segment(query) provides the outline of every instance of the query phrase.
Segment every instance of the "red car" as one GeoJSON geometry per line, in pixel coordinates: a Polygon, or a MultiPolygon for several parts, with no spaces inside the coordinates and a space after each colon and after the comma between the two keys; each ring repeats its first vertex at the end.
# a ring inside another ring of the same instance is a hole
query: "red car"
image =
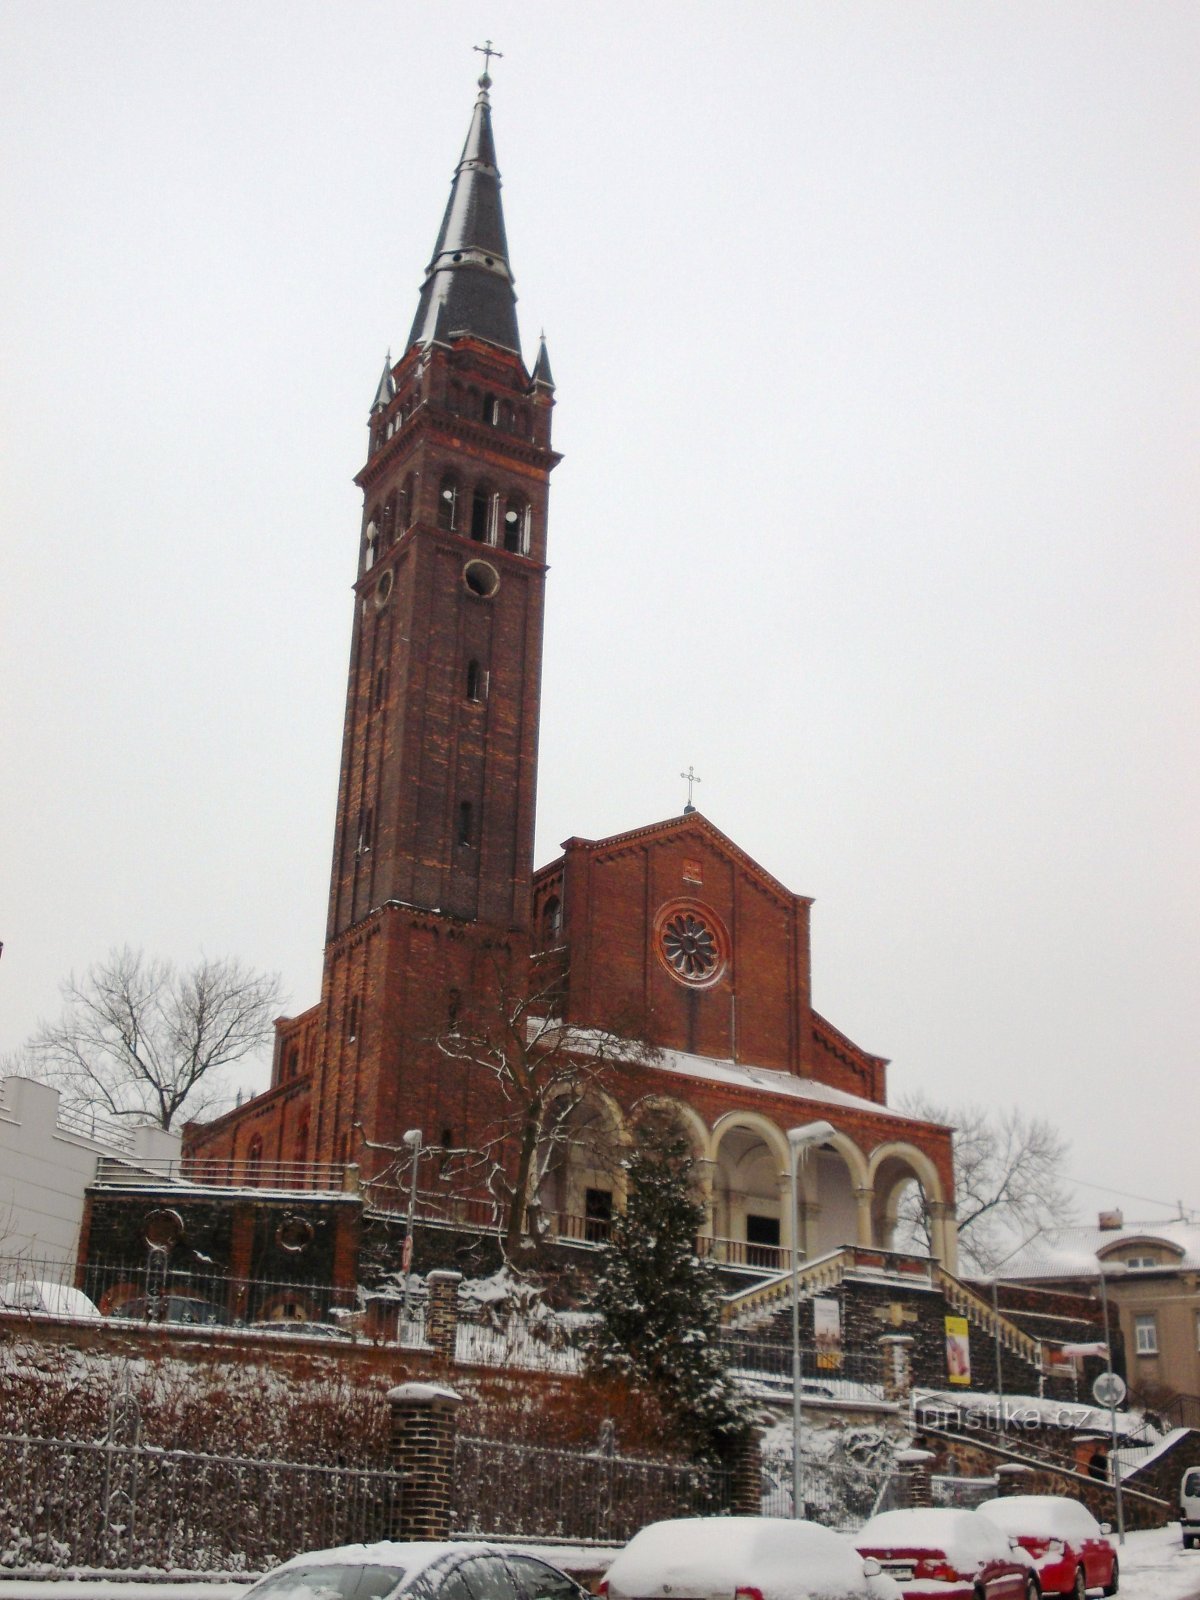
{"type": "Polygon", "coordinates": [[[884,1512],[869,1520],[854,1541],[861,1556],[877,1559],[884,1571],[898,1583],[906,1600],[1023,1600],[1039,1600],[1041,1589],[1031,1558],[988,1518],[971,1509],[913,1509],[884,1512]]]}
{"type": "Polygon", "coordinates": [[[1084,1505],[1070,1497],[1030,1495],[999,1498],[986,1502],[979,1509],[1025,1549],[1034,1560],[1044,1593],[1076,1596],[1076,1600],[1083,1600],[1086,1590],[1101,1588],[1107,1597],[1117,1594],[1119,1569],[1117,1553],[1107,1537],[1108,1525],[1098,1523],[1084,1505]]]}

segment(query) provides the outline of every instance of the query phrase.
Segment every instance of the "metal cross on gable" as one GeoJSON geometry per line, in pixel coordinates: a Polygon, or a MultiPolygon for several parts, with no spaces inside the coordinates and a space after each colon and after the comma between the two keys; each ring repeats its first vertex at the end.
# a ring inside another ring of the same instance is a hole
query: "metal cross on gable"
{"type": "Polygon", "coordinates": [[[690,764],[688,770],[679,774],[688,784],[688,795],[685,814],[695,810],[693,802],[693,789],[695,784],[702,781],[694,772],[694,767],[690,764]]]}
{"type": "Polygon", "coordinates": [[[490,77],[490,60],[493,56],[502,59],[503,53],[493,48],[492,41],[487,39],[484,47],[474,46],[472,50],[485,55],[484,77],[490,77]]]}

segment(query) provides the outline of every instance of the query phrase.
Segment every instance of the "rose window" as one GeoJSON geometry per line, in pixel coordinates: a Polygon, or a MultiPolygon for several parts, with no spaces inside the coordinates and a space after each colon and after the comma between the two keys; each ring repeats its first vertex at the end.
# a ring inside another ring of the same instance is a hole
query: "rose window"
{"type": "Polygon", "coordinates": [[[689,912],[673,914],[662,929],[662,948],[668,964],[677,975],[688,981],[703,981],[713,973],[719,960],[719,951],[715,935],[697,916],[689,912]]]}

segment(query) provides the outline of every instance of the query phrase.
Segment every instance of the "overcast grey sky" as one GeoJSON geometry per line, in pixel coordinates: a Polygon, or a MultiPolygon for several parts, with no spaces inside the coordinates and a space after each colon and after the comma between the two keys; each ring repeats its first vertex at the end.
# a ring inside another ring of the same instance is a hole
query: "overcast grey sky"
{"type": "Polygon", "coordinates": [[[468,120],[484,36],[498,43],[493,109],[526,355],[545,326],[558,387],[537,859],[571,834],[598,837],[679,811],[682,768],[696,764],[699,808],[794,890],[814,896],[815,1003],[835,1024],[892,1062],[891,1091],[1027,1106],[1069,1132],[1082,1217],[1124,1193],[1198,1205],[1197,641],[1200,195],[1200,6],[1188,3],[657,3],[73,3],[9,0],[0,9],[0,303],[3,307],[3,729],[0,1050],[15,1047],[56,1003],[57,980],[125,941],[179,960],[226,952],[282,972],[296,1010],[317,999],[350,624],[366,415],[386,348],[401,350],[468,120]]]}

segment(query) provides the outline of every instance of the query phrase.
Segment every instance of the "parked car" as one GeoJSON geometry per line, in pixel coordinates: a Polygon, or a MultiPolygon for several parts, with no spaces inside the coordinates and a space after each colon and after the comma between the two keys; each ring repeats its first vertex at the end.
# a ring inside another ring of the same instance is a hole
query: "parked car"
{"type": "MultiPolygon", "coordinates": [[[[198,1325],[228,1325],[231,1319],[223,1307],[200,1297],[177,1293],[167,1293],[158,1298],[158,1322],[198,1325]]],[[[148,1320],[149,1297],[142,1295],[125,1301],[110,1313],[113,1318],[143,1322],[148,1320]]]]}
{"type": "Polygon", "coordinates": [[[808,1595],[826,1600],[899,1600],[901,1590],[882,1573],[877,1562],[862,1559],[848,1538],[811,1522],[766,1517],[713,1517],[662,1521],[643,1528],[614,1559],[599,1590],[611,1600],[660,1600],[681,1595],[691,1600],[804,1600],[808,1595]]]}
{"type": "Polygon", "coordinates": [[[932,1582],[939,1600],[1039,1600],[1040,1586],[1031,1557],[989,1519],[976,1510],[939,1508],[888,1511],[871,1518],[854,1541],[861,1555],[872,1557],[898,1582],[905,1597],[928,1597],[932,1582]]]}
{"type": "Polygon", "coordinates": [[[245,1326],[250,1331],[272,1335],[295,1337],[316,1341],[350,1343],[354,1342],[352,1334],[346,1329],[329,1322],[305,1321],[290,1319],[262,1319],[249,1322],[245,1326]]]}
{"type": "Polygon", "coordinates": [[[414,1600],[590,1600],[585,1591],[568,1575],[529,1554],[488,1543],[401,1543],[386,1541],[370,1545],[353,1545],[299,1555],[267,1575],[246,1592],[245,1600],[381,1600],[412,1596],[414,1600]]]}
{"type": "Polygon", "coordinates": [[[992,1499],[977,1508],[1033,1557],[1043,1593],[1072,1595],[1081,1600],[1089,1589],[1101,1588],[1106,1596],[1116,1595],[1119,1579],[1118,1554],[1107,1537],[1108,1526],[1100,1524],[1081,1502],[1066,1496],[1026,1495],[992,1499]]]}
{"type": "Polygon", "coordinates": [[[1184,1473],[1180,1488],[1180,1516],[1183,1547],[1187,1549],[1195,1547],[1200,1541],[1200,1468],[1191,1468],[1184,1473]]]}
{"type": "Polygon", "coordinates": [[[21,1278],[0,1286],[0,1307],[50,1315],[96,1318],[100,1315],[97,1307],[87,1295],[75,1287],[51,1280],[21,1278]]]}

